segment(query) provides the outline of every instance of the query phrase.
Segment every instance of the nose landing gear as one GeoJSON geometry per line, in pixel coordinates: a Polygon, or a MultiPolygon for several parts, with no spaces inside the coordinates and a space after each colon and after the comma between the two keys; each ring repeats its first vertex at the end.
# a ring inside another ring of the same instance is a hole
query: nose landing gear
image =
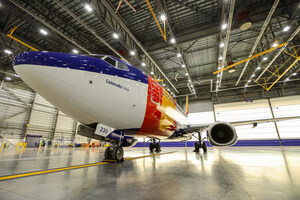
{"type": "Polygon", "coordinates": [[[159,139],[157,144],[155,141],[157,140],[154,138],[153,137],[151,144],[150,142],[149,148],[150,152],[153,152],[155,148],[156,153],[157,152],[160,152],[161,150],[160,141],[159,139]]]}
{"type": "Polygon", "coordinates": [[[120,162],[124,160],[123,155],[124,155],[124,151],[122,147],[117,145],[112,145],[114,146],[110,146],[106,148],[104,155],[104,160],[102,161],[118,162],[120,162]]]}

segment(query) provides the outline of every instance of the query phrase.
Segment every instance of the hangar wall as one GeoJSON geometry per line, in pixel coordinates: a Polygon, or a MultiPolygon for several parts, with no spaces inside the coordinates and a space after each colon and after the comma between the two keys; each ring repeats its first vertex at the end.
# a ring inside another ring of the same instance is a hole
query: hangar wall
{"type": "MultiPolygon", "coordinates": [[[[79,124],[71,118],[59,111],[52,105],[39,95],[18,84],[7,82],[2,82],[0,92],[0,134],[12,142],[20,142],[25,134],[40,135],[45,139],[49,139],[53,138],[57,142],[74,140],[77,142],[87,142],[88,138],[76,135],[76,129],[79,124]]],[[[249,101],[250,102],[240,102],[212,105],[211,101],[207,101],[191,102],[189,108],[190,113],[189,116],[192,124],[206,124],[215,122],[214,113],[217,120],[221,120],[231,122],[248,120],[267,119],[273,118],[268,99],[249,101]]],[[[246,140],[269,139],[277,140],[278,138],[274,122],[259,124],[255,129],[250,125],[237,127],[238,136],[240,140],[246,140]]],[[[300,116],[300,95],[296,96],[290,96],[269,99],[275,118],[295,116],[300,116]]],[[[300,119],[290,120],[277,122],[278,131],[282,139],[300,139],[300,119]]]]}

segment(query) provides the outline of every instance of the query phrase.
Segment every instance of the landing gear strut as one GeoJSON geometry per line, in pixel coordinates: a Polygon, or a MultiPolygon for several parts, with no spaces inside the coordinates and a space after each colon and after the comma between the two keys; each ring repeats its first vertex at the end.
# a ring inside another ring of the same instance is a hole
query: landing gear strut
{"type": "Polygon", "coordinates": [[[160,141],[159,139],[157,144],[155,141],[155,138],[153,138],[151,144],[150,142],[149,148],[150,152],[153,152],[155,148],[156,153],[157,152],[160,152],[161,150],[160,141]]]}
{"type": "Polygon", "coordinates": [[[110,146],[106,148],[104,155],[104,161],[107,160],[111,161],[120,162],[124,160],[123,156],[124,154],[123,148],[122,147],[117,145],[112,145],[114,146],[110,146]]]}
{"type": "Polygon", "coordinates": [[[202,140],[205,140],[201,138],[201,134],[202,133],[198,132],[198,141],[200,141],[195,143],[195,148],[194,152],[199,152],[199,149],[202,148],[204,153],[208,152],[207,151],[207,146],[205,142],[202,140]]]}

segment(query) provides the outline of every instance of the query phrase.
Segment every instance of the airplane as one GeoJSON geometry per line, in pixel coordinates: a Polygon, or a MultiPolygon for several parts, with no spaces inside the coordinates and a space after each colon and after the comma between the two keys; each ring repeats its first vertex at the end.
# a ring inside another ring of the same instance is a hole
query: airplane
{"type": "Polygon", "coordinates": [[[207,131],[207,139],[212,146],[230,146],[235,144],[238,139],[235,127],[229,123],[220,121],[210,124],[193,127],[188,119],[188,100],[187,103],[187,110],[183,111],[169,93],[155,80],[140,69],[124,61],[109,55],[101,55],[97,54],[85,55],[72,54],[42,51],[32,51],[23,53],[15,57],[13,64],[15,70],[24,82],[57,108],[75,120],[81,123],[78,128],[78,134],[91,138],[108,142],[112,145],[106,149],[104,155],[104,160],[113,160],[117,162],[123,161],[124,154],[123,147],[129,147],[134,146],[137,142],[136,136],[149,137],[151,141],[149,148],[150,152],[161,150],[160,144],[160,140],[164,140],[183,141],[191,139],[191,136],[198,133],[198,142],[194,143],[196,153],[201,147],[205,153],[207,150],[206,144],[201,137],[201,131],[207,131]]]}

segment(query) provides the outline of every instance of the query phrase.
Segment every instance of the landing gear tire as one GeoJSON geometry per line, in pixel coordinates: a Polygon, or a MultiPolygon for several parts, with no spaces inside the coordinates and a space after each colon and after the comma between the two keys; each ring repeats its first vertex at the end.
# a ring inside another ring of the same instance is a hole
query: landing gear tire
{"type": "Polygon", "coordinates": [[[112,151],[111,155],[113,160],[115,160],[117,162],[123,161],[124,159],[123,157],[124,153],[123,148],[119,146],[115,146],[112,151]]]}
{"type": "Polygon", "coordinates": [[[202,145],[203,152],[206,153],[207,151],[207,146],[205,142],[203,142],[202,145]]]}
{"type": "Polygon", "coordinates": [[[154,152],[153,151],[155,147],[156,146],[152,143],[150,143],[149,148],[150,152],[154,152]]]}
{"type": "Polygon", "coordinates": [[[194,147],[195,145],[195,149],[194,152],[199,152],[200,146],[198,142],[195,142],[194,147]]]}
{"type": "Polygon", "coordinates": [[[105,151],[104,155],[105,159],[109,160],[112,159],[111,156],[110,151],[110,147],[107,147],[105,150],[105,151]]]}
{"type": "Polygon", "coordinates": [[[160,152],[161,150],[161,148],[160,143],[156,143],[155,146],[156,152],[160,152]]]}

